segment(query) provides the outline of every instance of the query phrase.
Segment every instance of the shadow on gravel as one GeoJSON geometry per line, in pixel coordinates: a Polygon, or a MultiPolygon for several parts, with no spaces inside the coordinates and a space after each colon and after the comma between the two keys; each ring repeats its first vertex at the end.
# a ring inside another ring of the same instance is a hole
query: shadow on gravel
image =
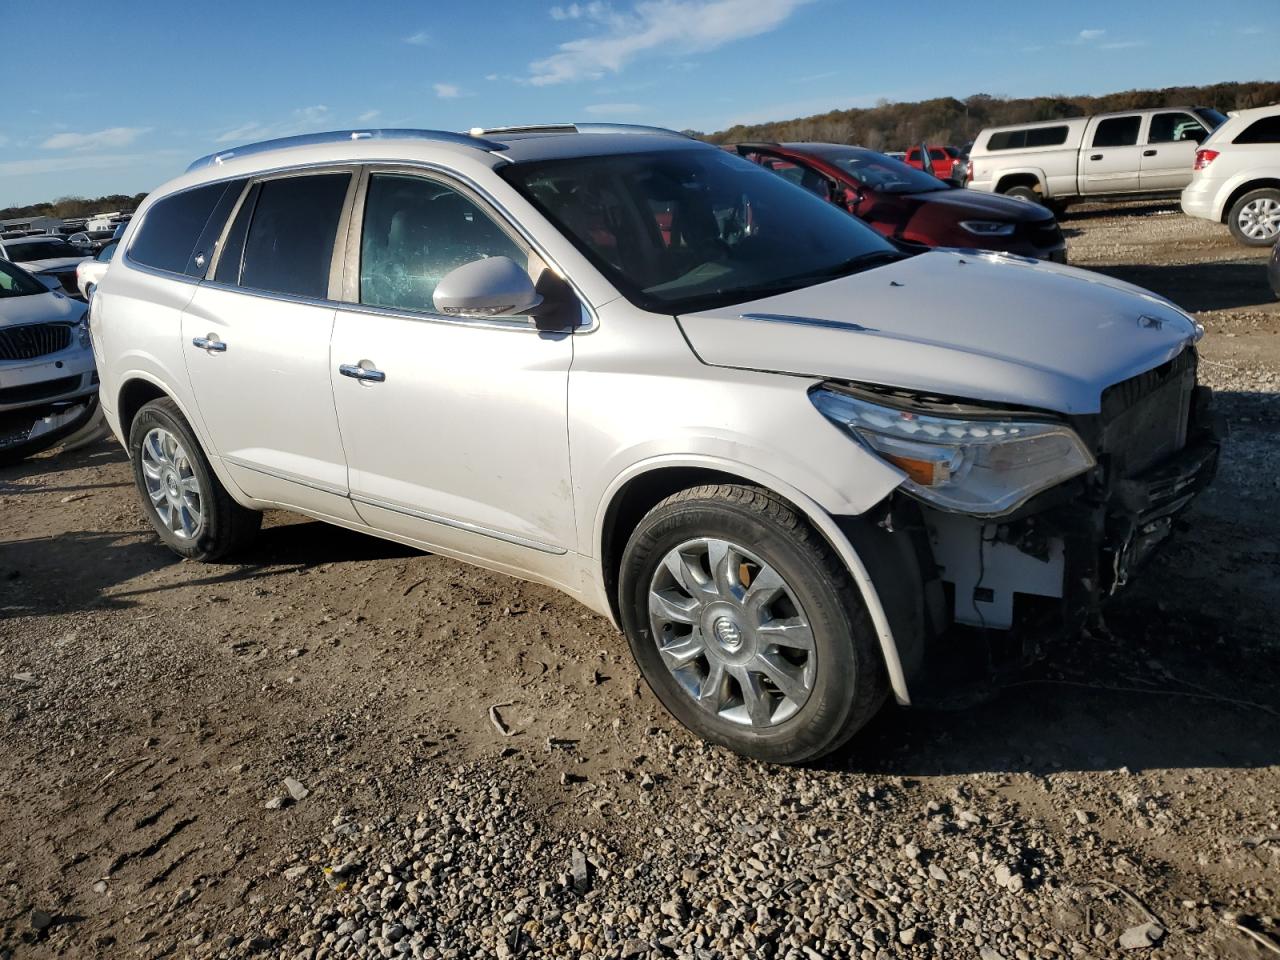
{"type": "Polygon", "coordinates": [[[317,565],[410,557],[422,554],[411,548],[316,521],[306,521],[265,528],[249,550],[221,564],[188,564],[188,576],[177,575],[162,582],[143,582],[131,589],[128,582],[184,563],[147,531],[101,532],[85,531],[0,543],[0,620],[13,617],[58,615],[69,611],[125,609],[136,606],[140,597],[193,587],[200,588],[292,574],[317,565]]]}
{"type": "Polygon", "coordinates": [[[1186,264],[1128,264],[1090,267],[1095,271],[1154,291],[1189,311],[1194,312],[1275,305],[1276,297],[1269,285],[1266,274],[1266,261],[1260,258],[1255,260],[1243,260],[1186,264]]]}
{"type": "MultiPolygon", "coordinates": [[[[112,463],[125,463],[127,459],[125,452],[112,437],[96,441],[88,446],[64,453],[57,452],[39,455],[15,465],[0,468],[0,492],[32,492],[40,490],[50,492],[55,488],[42,488],[30,484],[14,485],[13,480],[24,480],[53,472],[103,466],[112,463]]],[[[82,489],[78,487],[66,489],[82,489]]]]}
{"type": "Polygon", "coordinates": [[[1109,634],[1063,643],[1047,663],[1007,680],[982,703],[953,711],[887,708],[829,765],[846,771],[925,776],[995,772],[1048,774],[1059,771],[1266,767],[1280,762],[1280,703],[1274,693],[1280,683],[1280,646],[1245,644],[1230,636],[1229,624],[1211,617],[1169,614],[1159,604],[1134,603],[1108,614],[1109,634]]]}
{"type": "Polygon", "coordinates": [[[1061,221],[1074,221],[1094,219],[1131,218],[1147,217],[1161,214],[1168,215],[1181,213],[1179,200],[1174,199],[1156,201],[1126,202],[1122,204],[1090,203],[1086,205],[1073,205],[1057,218],[1061,221]]]}

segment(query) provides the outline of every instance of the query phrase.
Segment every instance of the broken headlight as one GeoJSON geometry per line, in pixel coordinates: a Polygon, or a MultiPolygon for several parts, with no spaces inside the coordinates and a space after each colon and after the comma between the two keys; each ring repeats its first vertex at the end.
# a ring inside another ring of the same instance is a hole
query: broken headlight
{"type": "Polygon", "coordinates": [[[903,490],[945,511],[993,517],[1011,512],[1034,495],[1092,468],[1096,461],[1071,427],[1051,420],[1017,419],[1003,415],[971,419],[950,417],[882,404],[821,387],[809,395],[819,411],[882,459],[904,472],[903,490]]]}

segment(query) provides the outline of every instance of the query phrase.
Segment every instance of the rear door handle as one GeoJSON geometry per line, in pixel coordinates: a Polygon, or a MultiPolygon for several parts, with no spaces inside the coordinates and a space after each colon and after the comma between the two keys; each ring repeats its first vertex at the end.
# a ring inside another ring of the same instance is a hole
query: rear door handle
{"type": "Polygon", "coordinates": [[[213,339],[205,337],[197,337],[192,340],[192,345],[210,352],[225,352],[227,349],[227,343],[217,339],[213,339]]]}
{"type": "Polygon", "coordinates": [[[379,370],[355,364],[341,364],[338,369],[341,375],[362,381],[380,383],[385,381],[386,377],[385,373],[379,370]]]}
{"type": "Polygon", "coordinates": [[[1154,149],[1150,149],[1143,152],[1143,156],[1146,157],[1156,156],[1158,153],[1158,151],[1154,149]]]}
{"type": "Polygon", "coordinates": [[[1103,160],[1103,154],[1092,154],[1089,159],[1093,161],[1103,160]]]}

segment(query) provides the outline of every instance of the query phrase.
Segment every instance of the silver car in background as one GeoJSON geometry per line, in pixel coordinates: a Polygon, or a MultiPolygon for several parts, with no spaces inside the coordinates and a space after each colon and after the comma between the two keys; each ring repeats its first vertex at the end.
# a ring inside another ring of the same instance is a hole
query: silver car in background
{"type": "Polygon", "coordinates": [[[751,162],[669,131],[588,124],[471,131],[344,131],[239,147],[203,159],[144,201],[94,294],[91,322],[108,422],[130,455],[143,507],[161,539],[183,557],[213,561],[248,544],[266,509],[279,507],[556,587],[622,627],[647,683],[676,718],[704,737],[765,761],[804,762],[841,747],[891,695],[907,704],[920,687],[929,647],[968,627],[1028,644],[1073,630],[1149,556],[1215,471],[1218,448],[1196,371],[1197,323],[1167,300],[1105,276],[1017,257],[966,251],[907,252],[840,210],[751,162]]]}

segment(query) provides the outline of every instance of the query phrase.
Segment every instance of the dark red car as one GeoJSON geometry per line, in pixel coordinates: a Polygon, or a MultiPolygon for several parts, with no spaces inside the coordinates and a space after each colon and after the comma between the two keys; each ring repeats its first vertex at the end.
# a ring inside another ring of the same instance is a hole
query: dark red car
{"type": "MultiPolygon", "coordinates": [[[[959,150],[953,146],[934,144],[928,145],[932,174],[941,179],[961,179],[957,174],[962,172],[955,169],[957,165],[963,162],[959,150]]],[[[914,168],[924,170],[921,158],[921,145],[914,145],[907,150],[903,162],[914,168]]]]}
{"type": "Polygon", "coordinates": [[[1066,263],[1065,240],[1053,214],[1042,206],[993,194],[953,187],[935,177],[879,153],[854,146],[818,143],[741,143],[734,148],[740,154],[849,211],[886,236],[931,247],[951,247],[996,250],[1044,260],[1066,263]]]}

